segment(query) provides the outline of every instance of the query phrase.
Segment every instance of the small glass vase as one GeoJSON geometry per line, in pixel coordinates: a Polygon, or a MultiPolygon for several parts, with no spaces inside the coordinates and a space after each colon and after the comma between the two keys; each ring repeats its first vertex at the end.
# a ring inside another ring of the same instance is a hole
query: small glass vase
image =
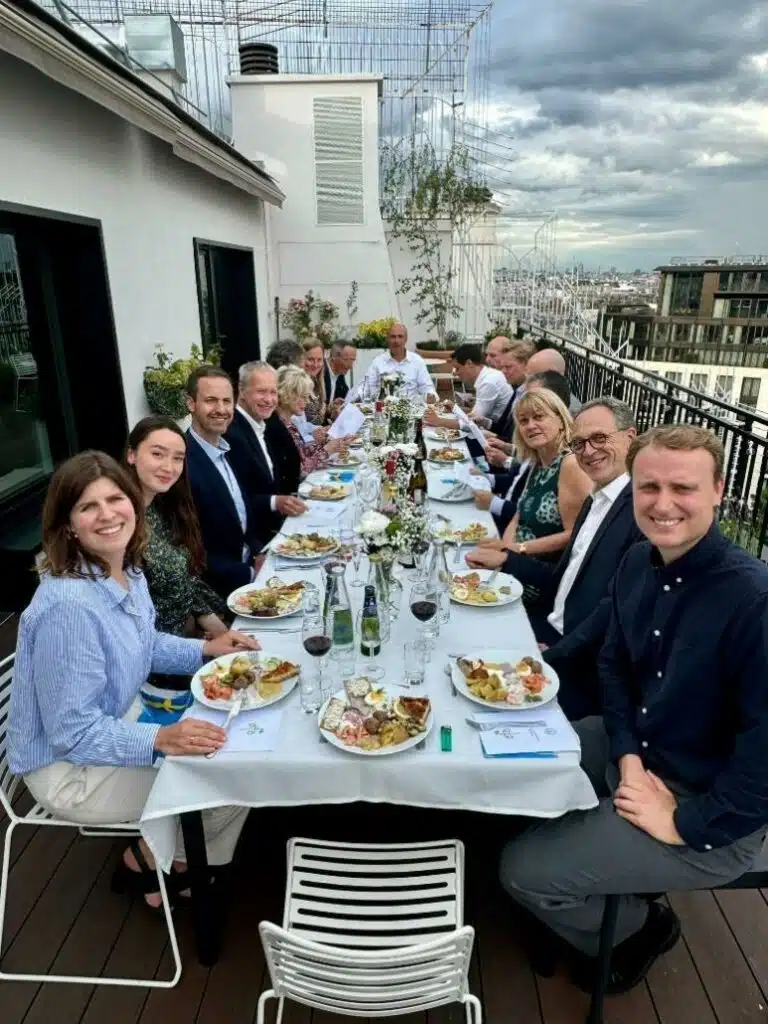
{"type": "Polygon", "coordinates": [[[389,432],[388,439],[390,443],[405,443],[408,439],[409,422],[407,417],[397,417],[391,416],[389,422],[389,432]]]}
{"type": "Polygon", "coordinates": [[[391,624],[392,618],[391,611],[392,589],[393,580],[392,573],[392,567],[393,563],[391,555],[386,555],[379,553],[369,554],[369,570],[367,584],[374,587],[380,619],[382,643],[388,641],[391,635],[391,624]]]}

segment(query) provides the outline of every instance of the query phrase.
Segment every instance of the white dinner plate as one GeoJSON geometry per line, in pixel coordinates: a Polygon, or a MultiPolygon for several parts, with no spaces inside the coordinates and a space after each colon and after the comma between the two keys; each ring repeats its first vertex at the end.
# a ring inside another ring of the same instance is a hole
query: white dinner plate
{"type": "MultiPolygon", "coordinates": [[[[334,554],[338,551],[340,546],[338,541],[334,539],[333,546],[321,553],[312,554],[286,553],[280,549],[280,542],[277,538],[273,549],[275,554],[284,559],[305,562],[319,560],[326,558],[334,554]]],[[[293,536],[294,534],[289,535],[278,535],[278,539],[281,536],[293,536]]],[[[318,532],[316,531],[304,531],[307,532],[318,532]]]]}
{"type": "MultiPolygon", "coordinates": [[[[451,601],[468,607],[485,610],[507,605],[521,598],[523,594],[523,585],[514,577],[500,572],[492,588],[498,591],[500,587],[509,587],[510,594],[501,594],[496,602],[485,604],[478,604],[458,599],[451,594],[451,601]]],[[[454,578],[459,575],[463,577],[476,572],[484,582],[492,575],[492,570],[484,569],[472,569],[468,567],[464,571],[452,574],[454,578]]]]}
{"type": "MultiPolygon", "coordinates": [[[[459,457],[447,461],[440,459],[434,459],[432,452],[428,452],[427,461],[434,465],[450,467],[456,463],[462,463],[468,461],[468,456],[466,453],[462,453],[459,457]]],[[[445,447],[454,447],[454,446],[446,443],[445,447]]],[[[438,449],[433,449],[433,451],[438,451],[438,449]]]]}
{"type": "MultiPolygon", "coordinates": [[[[514,705],[504,702],[489,702],[471,692],[464,676],[457,664],[456,659],[451,658],[451,680],[458,691],[469,700],[489,710],[496,710],[506,712],[513,712],[517,710],[530,710],[553,700],[557,695],[559,688],[559,678],[555,670],[547,664],[542,662],[544,674],[549,682],[538,696],[538,700],[528,701],[520,705],[514,705]]],[[[488,662],[510,662],[514,664],[527,656],[540,660],[539,652],[532,650],[516,650],[512,649],[500,650],[490,649],[486,651],[472,651],[469,657],[473,660],[483,659],[488,662]]]]}
{"type": "Polygon", "coordinates": [[[298,493],[300,497],[309,499],[315,501],[327,501],[332,502],[341,501],[349,497],[351,490],[349,486],[339,481],[339,483],[328,481],[328,485],[336,486],[343,490],[343,493],[336,497],[320,497],[311,493],[314,487],[322,485],[314,483],[304,482],[299,485],[298,493]]]}
{"type": "MultiPolygon", "coordinates": [[[[322,736],[332,745],[344,751],[354,755],[366,757],[381,757],[401,753],[411,749],[424,741],[432,730],[434,719],[434,710],[430,705],[430,711],[426,723],[425,731],[416,735],[397,745],[376,750],[364,750],[358,747],[347,745],[330,731],[321,729],[322,736]]],[[[318,729],[323,719],[327,707],[331,699],[337,698],[346,702],[348,698],[344,689],[338,691],[325,701],[318,714],[318,729]]]]}
{"type": "Polygon", "coordinates": [[[425,438],[431,440],[439,441],[445,444],[452,444],[459,443],[463,440],[463,436],[459,431],[459,437],[449,442],[446,438],[439,435],[438,431],[446,428],[425,427],[423,433],[425,438]]]}
{"type": "MultiPolygon", "coordinates": [[[[461,539],[457,541],[452,534],[451,526],[446,523],[446,533],[443,533],[438,530],[436,536],[446,541],[447,544],[454,545],[458,544],[461,547],[475,547],[479,544],[481,540],[489,540],[493,535],[485,526],[485,534],[478,540],[461,539]]],[[[475,524],[466,524],[470,526],[475,524]]]]}
{"type": "Polygon", "coordinates": [[[336,461],[334,456],[331,456],[328,461],[327,466],[330,469],[337,469],[342,470],[357,467],[362,464],[362,460],[359,450],[353,453],[350,453],[350,457],[344,462],[340,462],[336,461]]]}
{"type": "Polygon", "coordinates": [[[274,615],[257,615],[239,608],[235,603],[235,598],[240,595],[259,590],[270,589],[265,586],[256,586],[252,583],[236,589],[227,597],[227,605],[230,610],[237,615],[257,621],[267,622],[294,615],[302,610],[302,591],[298,592],[295,606],[291,608],[274,615]]]}
{"type": "MultiPolygon", "coordinates": [[[[210,673],[214,664],[228,665],[238,654],[230,654],[214,659],[202,667],[193,677],[191,683],[191,690],[197,701],[206,706],[218,710],[230,710],[234,697],[226,700],[212,700],[204,695],[202,681],[202,677],[210,673]]],[[[243,710],[255,710],[269,706],[285,698],[296,686],[300,677],[300,673],[281,683],[281,689],[279,693],[269,698],[261,698],[253,687],[248,688],[248,698],[243,710]]],[[[259,651],[261,661],[264,662],[270,655],[259,651]]],[[[291,660],[281,658],[278,660],[291,660]]]]}

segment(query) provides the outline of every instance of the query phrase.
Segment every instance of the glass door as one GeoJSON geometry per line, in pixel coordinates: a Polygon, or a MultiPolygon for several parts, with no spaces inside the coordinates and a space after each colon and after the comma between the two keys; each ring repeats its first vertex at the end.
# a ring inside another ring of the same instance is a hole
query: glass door
{"type": "Polygon", "coordinates": [[[14,236],[0,232],[0,506],[11,503],[24,492],[39,487],[52,474],[53,465],[48,429],[43,419],[41,409],[38,364],[32,351],[28,317],[14,236]]]}

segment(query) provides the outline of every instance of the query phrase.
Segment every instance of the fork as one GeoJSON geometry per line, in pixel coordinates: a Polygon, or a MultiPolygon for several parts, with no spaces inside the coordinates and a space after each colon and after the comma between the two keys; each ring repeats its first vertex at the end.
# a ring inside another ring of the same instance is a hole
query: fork
{"type": "Polygon", "coordinates": [[[501,569],[495,569],[492,573],[484,582],[482,582],[478,588],[480,590],[487,590],[491,589],[493,584],[500,573],[501,569]]]}

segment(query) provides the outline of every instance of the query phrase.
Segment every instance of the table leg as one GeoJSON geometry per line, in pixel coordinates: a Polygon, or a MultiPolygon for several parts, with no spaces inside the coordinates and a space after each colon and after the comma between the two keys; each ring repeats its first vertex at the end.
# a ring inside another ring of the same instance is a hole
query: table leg
{"type": "Polygon", "coordinates": [[[182,831],[187,861],[192,899],[192,909],[197,953],[200,964],[206,967],[213,966],[218,960],[221,942],[218,916],[215,905],[215,886],[211,884],[211,874],[208,863],[201,811],[192,811],[180,815],[182,831]]]}

